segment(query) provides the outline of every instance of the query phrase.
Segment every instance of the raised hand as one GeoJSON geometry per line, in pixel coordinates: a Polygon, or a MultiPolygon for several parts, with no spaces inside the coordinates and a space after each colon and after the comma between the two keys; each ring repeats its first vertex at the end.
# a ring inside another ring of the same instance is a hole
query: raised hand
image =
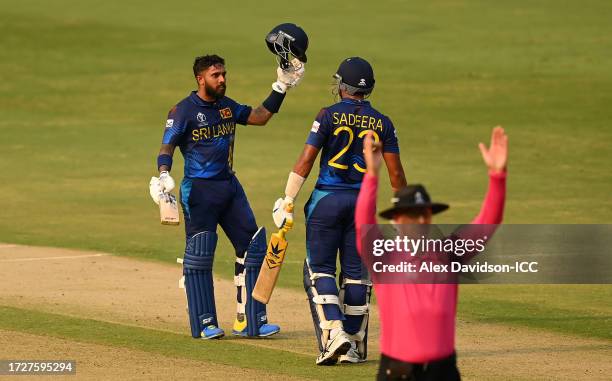
{"type": "Polygon", "coordinates": [[[274,83],[273,86],[277,92],[284,92],[291,88],[296,87],[301,81],[305,73],[305,64],[300,61],[295,57],[290,63],[289,69],[283,69],[279,66],[277,69],[277,82],[274,83]]]}
{"type": "Polygon", "coordinates": [[[479,143],[479,148],[482,154],[483,160],[489,169],[494,172],[502,172],[506,170],[508,154],[508,138],[504,130],[500,125],[492,129],[490,146],[487,148],[483,143],[479,143]]]}

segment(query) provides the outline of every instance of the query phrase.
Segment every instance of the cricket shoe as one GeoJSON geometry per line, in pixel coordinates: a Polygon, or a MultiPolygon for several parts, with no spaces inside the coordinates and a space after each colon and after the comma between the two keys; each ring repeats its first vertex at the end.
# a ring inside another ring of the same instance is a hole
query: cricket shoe
{"type": "Polygon", "coordinates": [[[204,339],[218,339],[224,336],[224,331],[220,328],[214,325],[209,325],[202,330],[201,334],[201,338],[204,339]]]}
{"type": "Polygon", "coordinates": [[[338,357],[340,358],[338,359],[339,363],[348,364],[352,364],[365,362],[366,360],[360,355],[359,351],[355,348],[351,347],[347,353],[338,357]]]}
{"type": "Polygon", "coordinates": [[[316,365],[333,365],[337,363],[339,357],[346,354],[351,348],[351,342],[348,336],[344,331],[340,331],[334,338],[329,340],[325,348],[318,357],[316,361],[316,365]]]}
{"type": "MultiPolygon", "coordinates": [[[[246,337],[248,336],[247,331],[247,322],[245,318],[242,322],[235,318],[233,327],[232,334],[236,336],[246,337]]],[[[275,334],[279,332],[281,328],[277,325],[264,323],[261,327],[260,325],[258,337],[267,337],[275,334]]]]}

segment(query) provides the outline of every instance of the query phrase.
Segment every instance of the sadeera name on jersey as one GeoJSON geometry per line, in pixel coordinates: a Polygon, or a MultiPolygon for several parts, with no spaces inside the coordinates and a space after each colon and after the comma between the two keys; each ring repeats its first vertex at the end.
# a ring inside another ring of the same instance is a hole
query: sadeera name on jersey
{"type": "Polygon", "coordinates": [[[373,117],[366,115],[359,115],[343,113],[335,112],[332,115],[334,125],[353,126],[359,127],[361,128],[374,130],[383,131],[383,124],[381,119],[373,117]]]}
{"type": "Polygon", "coordinates": [[[201,128],[192,130],[192,140],[197,142],[199,140],[215,138],[234,134],[236,124],[232,121],[233,122],[220,123],[222,124],[212,126],[202,127],[201,128]]]}

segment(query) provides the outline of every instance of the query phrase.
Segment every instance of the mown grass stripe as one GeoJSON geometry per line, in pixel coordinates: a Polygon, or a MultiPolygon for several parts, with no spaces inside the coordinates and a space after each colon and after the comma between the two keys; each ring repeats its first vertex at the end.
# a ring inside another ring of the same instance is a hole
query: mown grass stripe
{"type": "Polygon", "coordinates": [[[565,334],[571,334],[589,338],[596,338],[612,340],[612,332],[610,328],[612,324],[612,316],[605,313],[598,314],[568,309],[556,308],[549,306],[543,306],[536,304],[486,298],[472,298],[462,300],[458,308],[460,314],[466,318],[479,322],[508,324],[548,330],[565,334]]]}
{"type": "Polygon", "coordinates": [[[0,329],[23,332],[38,335],[55,337],[89,343],[115,346],[160,354],[166,356],[205,361],[221,364],[261,370],[274,373],[323,380],[335,379],[368,380],[373,379],[378,362],[374,361],[354,366],[318,367],[314,365],[314,356],[306,356],[274,349],[250,346],[226,340],[214,341],[195,340],[183,335],[167,332],[112,323],[4,306],[0,306],[0,329]]]}

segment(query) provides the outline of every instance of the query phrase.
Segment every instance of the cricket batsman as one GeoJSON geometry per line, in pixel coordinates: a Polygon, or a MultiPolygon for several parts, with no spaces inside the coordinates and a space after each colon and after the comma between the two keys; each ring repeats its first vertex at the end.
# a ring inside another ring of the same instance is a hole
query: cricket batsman
{"type": "Polygon", "coordinates": [[[273,29],[266,38],[269,49],[282,58],[277,71],[278,78],[272,85],[272,92],[257,109],[239,103],[225,95],[227,86],[225,60],[217,55],[205,55],[196,58],[192,68],[198,87],[171,109],[166,120],[162,143],[157,162],[160,177],[152,177],[150,184],[150,193],[154,201],[159,204],[159,192],[169,192],[176,186],[171,174],[174,149],[178,146],[184,158],[184,176],[180,188],[180,198],[185,220],[186,240],[183,267],[191,333],[194,338],[211,339],[224,337],[224,332],[219,326],[215,305],[212,269],[217,240],[217,226],[220,225],[234,247],[236,258],[234,282],[237,288],[237,316],[231,333],[238,336],[265,337],[278,333],[279,325],[268,324],[265,305],[254,300],[251,296],[266,250],[267,243],[265,229],[258,227],[245,193],[232,168],[233,150],[236,124],[249,125],[265,125],[280,108],[288,90],[296,86],[304,76],[308,39],[306,33],[295,24],[282,24],[273,29]]]}
{"type": "Polygon", "coordinates": [[[319,175],[315,188],[304,208],[306,219],[306,244],[307,254],[304,265],[304,287],[308,297],[320,353],[316,360],[316,365],[333,365],[339,361],[343,363],[357,363],[365,361],[367,354],[367,338],[370,294],[372,285],[357,253],[354,214],[357,199],[366,168],[363,153],[363,138],[369,130],[378,141],[384,142],[383,156],[389,172],[392,187],[398,189],[406,185],[405,175],[401,164],[395,128],[389,117],[376,110],[366,99],[373,91],[375,83],[373,68],[364,58],[352,57],[342,61],[335,75],[340,102],[321,109],[313,123],[303,151],[289,176],[285,191],[285,197],[277,200],[273,210],[274,223],[280,228],[293,219],[291,207],[311,170],[320,150],[322,150],[319,175]],[[339,279],[340,291],[336,282],[336,263],[339,252],[341,270],[339,279]]]}

